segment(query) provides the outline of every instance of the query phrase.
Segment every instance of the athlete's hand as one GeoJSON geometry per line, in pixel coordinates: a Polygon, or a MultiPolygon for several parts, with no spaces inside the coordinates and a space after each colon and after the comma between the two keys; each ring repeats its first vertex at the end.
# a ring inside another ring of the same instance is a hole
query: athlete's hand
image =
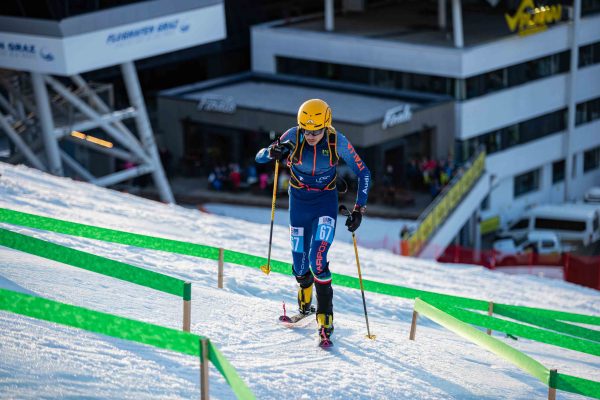
{"type": "Polygon", "coordinates": [[[268,148],[268,152],[269,158],[276,160],[281,161],[288,157],[291,150],[295,146],[289,141],[281,142],[278,140],[271,144],[268,148]]]}
{"type": "Polygon", "coordinates": [[[348,216],[345,224],[350,232],[352,232],[356,231],[359,227],[362,221],[362,215],[361,208],[357,206],[355,206],[355,207],[351,214],[349,215],[348,216]]]}

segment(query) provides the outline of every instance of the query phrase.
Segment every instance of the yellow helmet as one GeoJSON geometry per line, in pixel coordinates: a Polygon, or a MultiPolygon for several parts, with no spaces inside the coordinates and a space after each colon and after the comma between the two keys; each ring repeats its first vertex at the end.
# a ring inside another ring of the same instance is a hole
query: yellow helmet
{"type": "Polygon", "coordinates": [[[331,110],[327,103],[320,99],[312,99],[303,103],[298,110],[297,120],[300,127],[309,130],[317,130],[331,127],[331,110]]]}

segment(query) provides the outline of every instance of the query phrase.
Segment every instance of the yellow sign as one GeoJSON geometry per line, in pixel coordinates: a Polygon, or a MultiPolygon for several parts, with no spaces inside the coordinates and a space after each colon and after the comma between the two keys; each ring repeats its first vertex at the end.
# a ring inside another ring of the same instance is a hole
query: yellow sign
{"type": "Polygon", "coordinates": [[[542,6],[536,7],[533,0],[523,0],[514,15],[505,14],[506,21],[510,30],[513,31],[518,31],[518,35],[525,35],[542,31],[547,29],[548,24],[560,21],[562,17],[562,5],[542,6]]]}

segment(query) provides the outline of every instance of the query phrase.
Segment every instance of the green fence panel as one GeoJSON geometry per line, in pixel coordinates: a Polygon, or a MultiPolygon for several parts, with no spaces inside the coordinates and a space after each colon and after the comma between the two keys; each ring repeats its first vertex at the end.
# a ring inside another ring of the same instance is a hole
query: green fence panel
{"type": "Polygon", "coordinates": [[[512,309],[518,311],[523,311],[536,314],[542,317],[556,320],[572,322],[600,326],[600,317],[598,316],[587,315],[547,309],[528,307],[524,306],[500,304],[494,304],[494,309],[498,308],[501,310],[507,310],[512,309]]]}
{"type": "Polygon", "coordinates": [[[199,336],[185,332],[108,314],[33,296],[2,289],[0,289],[0,309],[34,318],[82,329],[92,332],[145,344],[194,356],[200,356],[199,336]]]}
{"type": "Polygon", "coordinates": [[[3,208],[0,208],[0,222],[2,222],[59,233],[116,243],[154,250],[158,250],[216,260],[218,259],[219,252],[218,248],[174,240],[161,238],[93,226],[20,212],[3,208]]]}
{"type": "MultiPolygon", "coordinates": [[[[371,292],[409,299],[413,299],[417,297],[424,299],[429,299],[454,305],[461,307],[482,310],[487,310],[488,302],[480,300],[431,292],[422,290],[399,286],[363,279],[364,290],[371,292]]],[[[360,284],[358,278],[339,274],[332,274],[333,282],[338,286],[343,286],[355,289],[360,289],[360,284]]]]}
{"type": "Polygon", "coordinates": [[[73,266],[140,285],[178,296],[184,297],[184,289],[185,281],[124,263],[81,251],[0,228],[0,245],[73,266]]]}
{"type": "MultiPolygon", "coordinates": [[[[202,357],[202,349],[200,343],[206,337],[152,324],[116,316],[21,293],[0,288],[0,310],[35,318],[117,338],[136,342],[164,349],[198,357],[202,357]]],[[[234,368],[209,339],[208,358],[223,376],[239,400],[255,400],[254,395],[239,376],[234,368]]]]}
{"type": "Polygon", "coordinates": [[[460,336],[494,353],[517,366],[547,385],[550,374],[549,370],[540,363],[532,358],[507,345],[501,341],[486,334],[480,331],[435,307],[419,299],[415,299],[415,303],[414,310],[426,316],[435,322],[454,332],[460,336]]]}
{"type": "Polygon", "coordinates": [[[600,399],[600,382],[597,382],[577,377],[559,373],[557,375],[557,389],[570,392],[579,394],[597,399],[600,399]]]}
{"type": "Polygon", "coordinates": [[[563,333],[598,342],[600,342],[600,331],[586,328],[539,316],[533,313],[522,310],[518,310],[502,305],[494,306],[494,313],[524,322],[563,333]]]}
{"type": "Polygon", "coordinates": [[[225,379],[236,395],[238,399],[246,400],[251,400],[255,399],[254,395],[239,376],[234,368],[216,347],[209,340],[209,358],[212,363],[225,379]]]}
{"type": "Polygon", "coordinates": [[[552,345],[593,355],[600,356],[600,343],[564,335],[551,331],[500,319],[491,316],[480,314],[470,311],[453,307],[442,306],[438,303],[432,302],[436,307],[440,308],[445,312],[462,321],[467,323],[494,330],[552,345]]]}

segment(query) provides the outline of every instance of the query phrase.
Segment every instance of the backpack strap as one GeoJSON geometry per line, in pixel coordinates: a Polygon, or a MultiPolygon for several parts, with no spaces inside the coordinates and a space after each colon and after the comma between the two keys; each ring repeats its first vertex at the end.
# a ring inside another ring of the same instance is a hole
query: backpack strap
{"type": "Polygon", "coordinates": [[[289,168],[293,164],[302,164],[302,153],[305,142],[304,137],[300,132],[300,125],[296,129],[296,137],[295,146],[293,150],[288,157],[287,164],[289,168]]]}
{"type": "MultiPolygon", "coordinates": [[[[294,164],[302,164],[302,157],[303,149],[305,144],[304,135],[301,134],[301,128],[298,126],[296,129],[296,137],[295,146],[293,150],[288,158],[287,163],[288,167],[294,164]]],[[[327,131],[327,142],[329,153],[330,162],[330,166],[336,166],[339,161],[339,155],[337,149],[337,133],[334,127],[330,127],[327,131]]]]}
{"type": "Polygon", "coordinates": [[[336,131],[334,127],[330,127],[328,130],[327,142],[329,151],[330,162],[330,166],[336,166],[339,161],[339,155],[337,151],[337,135],[336,131]]]}

